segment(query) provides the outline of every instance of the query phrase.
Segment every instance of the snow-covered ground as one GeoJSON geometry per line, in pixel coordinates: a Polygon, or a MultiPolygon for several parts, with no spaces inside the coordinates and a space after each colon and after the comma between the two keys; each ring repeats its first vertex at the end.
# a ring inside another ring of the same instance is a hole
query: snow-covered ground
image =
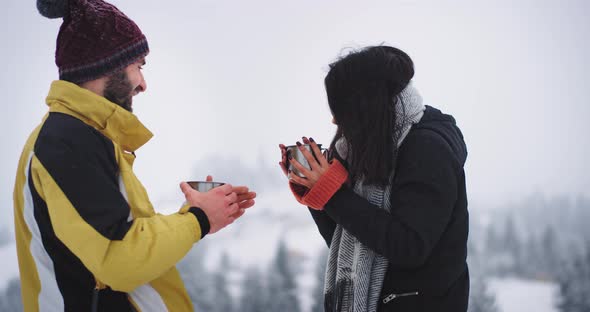
{"type": "Polygon", "coordinates": [[[491,278],[488,285],[490,291],[496,295],[496,302],[501,312],[523,312],[527,311],[542,312],[557,312],[556,304],[557,292],[557,285],[551,283],[538,281],[526,280],[515,278],[491,278]]]}
{"type": "MultiPolygon", "coordinates": [[[[233,285],[239,285],[246,269],[256,266],[259,270],[266,271],[270,265],[276,254],[277,247],[280,241],[284,241],[293,264],[297,270],[297,280],[299,288],[299,299],[304,312],[310,310],[312,303],[311,293],[315,283],[314,276],[319,255],[323,249],[327,250],[327,246],[320,235],[307,208],[296,202],[289,190],[285,186],[284,190],[275,190],[258,194],[256,206],[249,211],[240,219],[230,226],[213,235],[205,238],[206,267],[211,270],[219,269],[220,257],[224,254],[228,256],[232,265],[230,273],[233,285]]],[[[232,293],[238,298],[240,290],[234,287],[232,293]]]]}
{"type": "MultiPolygon", "coordinates": [[[[279,241],[284,240],[289,253],[296,264],[301,303],[304,311],[308,311],[312,303],[311,292],[315,284],[314,275],[318,257],[322,250],[326,248],[306,207],[299,205],[292,197],[288,189],[284,188],[260,193],[257,199],[257,204],[243,217],[227,228],[206,238],[203,245],[206,255],[205,264],[208,269],[214,270],[218,269],[221,255],[226,254],[230,258],[232,282],[240,282],[243,271],[252,266],[256,266],[260,269],[266,269],[274,257],[279,241]]],[[[501,312],[521,312],[525,311],[546,312],[558,312],[555,307],[557,286],[550,283],[512,278],[492,278],[488,284],[489,290],[496,295],[496,302],[501,312]]],[[[0,292],[9,280],[18,277],[18,266],[15,243],[0,247],[0,292]]],[[[174,202],[164,203],[160,202],[158,211],[166,214],[176,212],[181,203],[174,202]]],[[[234,289],[233,294],[240,290],[234,289]]]]}
{"type": "MultiPolygon", "coordinates": [[[[241,272],[251,266],[256,266],[262,269],[267,268],[275,255],[277,245],[281,239],[286,242],[290,254],[297,265],[300,298],[304,311],[308,311],[312,304],[311,291],[315,285],[314,274],[318,257],[322,250],[326,247],[307,209],[296,202],[288,190],[275,190],[271,192],[259,194],[256,206],[241,219],[231,226],[207,238],[206,246],[207,260],[206,266],[210,269],[217,269],[220,255],[226,253],[232,261],[234,281],[237,285],[241,279],[241,272]]],[[[495,294],[497,306],[501,312],[557,312],[556,305],[557,286],[552,283],[514,278],[492,278],[489,283],[489,290],[495,294]]]]}

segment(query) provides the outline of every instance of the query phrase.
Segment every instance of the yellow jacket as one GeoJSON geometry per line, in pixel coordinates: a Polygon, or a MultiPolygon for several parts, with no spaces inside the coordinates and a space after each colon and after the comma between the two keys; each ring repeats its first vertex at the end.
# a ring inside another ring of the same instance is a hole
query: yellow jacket
{"type": "Polygon", "coordinates": [[[98,296],[99,310],[108,309],[112,311],[130,310],[132,305],[137,311],[194,311],[175,264],[209,231],[208,221],[202,210],[194,208],[170,215],[160,215],[155,212],[144,188],[133,172],[134,152],[152,137],[151,132],[131,113],[98,95],[65,81],[54,81],[46,101],[50,110],[27,140],[21,156],[16,177],[14,196],[15,225],[24,311],[55,310],[89,311],[94,296],[98,296]]]}

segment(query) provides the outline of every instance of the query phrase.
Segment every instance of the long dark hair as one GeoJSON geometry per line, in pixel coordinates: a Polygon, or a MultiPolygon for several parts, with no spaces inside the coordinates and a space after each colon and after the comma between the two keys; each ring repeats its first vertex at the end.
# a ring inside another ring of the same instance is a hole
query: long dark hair
{"type": "Polygon", "coordinates": [[[383,185],[387,184],[394,165],[397,154],[397,143],[400,129],[396,129],[396,116],[395,111],[400,104],[397,96],[408,84],[414,75],[414,67],[413,62],[407,54],[399,49],[387,46],[374,46],[350,53],[330,65],[330,69],[324,81],[328,99],[329,106],[338,126],[336,134],[331,144],[331,149],[335,149],[335,143],[343,136],[348,144],[349,172],[353,180],[363,176],[364,183],[383,185]]]}

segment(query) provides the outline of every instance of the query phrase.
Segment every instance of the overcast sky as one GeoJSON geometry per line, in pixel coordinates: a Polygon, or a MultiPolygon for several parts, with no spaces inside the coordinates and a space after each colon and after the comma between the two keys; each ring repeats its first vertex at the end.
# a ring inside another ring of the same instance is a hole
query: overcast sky
{"type": "MultiPolygon", "coordinates": [[[[547,0],[537,1],[334,1],[242,1],[210,0],[128,1],[111,1],[136,22],[148,38],[151,50],[145,69],[148,90],[134,99],[134,111],[156,136],[137,153],[136,172],[147,188],[153,201],[181,196],[176,187],[181,180],[202,178],[207,174],[215,174],[216,162],[199,160],[222,157],[217,166],[238,160],[245,167],[278,169],[278,143],[293,143],[305,134],[327,145],[335,132],[322,83],[328,67],[345,49],[383,43],[402,48],[413,58],[416,68],[415,84],[427,103],[455,116],[465,136],[469,151],[467,170],[471,209],[497,205],[537,192],[553,195],[590,195],[590,143],[588,139],[590,48],[590,1],[547,0]]],[[[17,161],[26,138],[47,111],[44,100],[52,80],[58,78],[54,60],[55,42],[61,20],[48,20],[37,13],[34,0],[2,0],[0,24],[1,59],[0,90],[3,100],[0,122],[0,223],[12,223],[12,192],[17,161]]]]}

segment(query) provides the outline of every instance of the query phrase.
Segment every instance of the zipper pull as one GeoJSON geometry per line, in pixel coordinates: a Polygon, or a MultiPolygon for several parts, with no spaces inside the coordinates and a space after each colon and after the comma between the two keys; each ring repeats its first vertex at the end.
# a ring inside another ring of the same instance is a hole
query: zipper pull
{"type": "Polygon", "coordinates": [[[420,293],[418,292],[408,292],[410,293],[395,294],[393,293],[389,295],[385,298],[383,299],[383,303],[386,304],[392,300],[399,297],[412,296],[417,295],[420,293]]]}
{"type": "Polygon", "coordinates": [[[387,296],[383,301],[384,304],[386,304],[395,298],[396,296],[395,294],[391,294],[387,296]]]}

